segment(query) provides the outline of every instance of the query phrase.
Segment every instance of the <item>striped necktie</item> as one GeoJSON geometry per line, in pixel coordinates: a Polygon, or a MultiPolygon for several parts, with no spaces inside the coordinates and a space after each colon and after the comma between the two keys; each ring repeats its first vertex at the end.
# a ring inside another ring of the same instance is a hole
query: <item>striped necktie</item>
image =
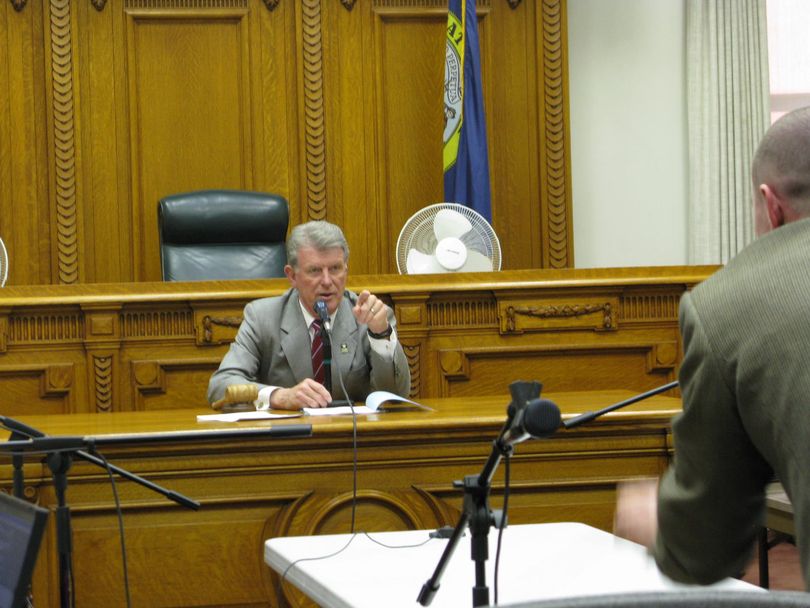
{"type": "Polygon", "coordinates": [[[324,351],[324,346],[322,336],[322,324],[319,318],[313,321],[311,326],[314,332],[311,349],[313,374],[313,378],[321,384],[325,384],[324,351]]]}

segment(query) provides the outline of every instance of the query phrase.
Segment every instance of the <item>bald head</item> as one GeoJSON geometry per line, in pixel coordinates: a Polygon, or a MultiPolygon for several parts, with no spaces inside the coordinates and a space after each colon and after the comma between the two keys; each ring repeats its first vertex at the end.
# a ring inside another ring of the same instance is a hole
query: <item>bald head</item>
{"type": "Polygon", "coordinates": [[[786,221],[800,217],[810,216],[810,107],[805,107],[784,115],[769,128],[759,145],[752,164],[752,174],[757,205],[764,204],[763,184],[788,207],[791,213],[786,221]]]}

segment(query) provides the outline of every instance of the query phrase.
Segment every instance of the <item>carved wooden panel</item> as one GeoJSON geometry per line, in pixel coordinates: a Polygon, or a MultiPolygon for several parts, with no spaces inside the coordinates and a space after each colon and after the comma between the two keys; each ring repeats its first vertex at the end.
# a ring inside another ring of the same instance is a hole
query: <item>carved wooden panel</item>
{"type": "Polygon", "coordinates": [[[73,57],[75,53],[69,0],[50,0],[50,58],[51,94],[53,141],[52,157],[54,161],[53,193],[55,206],[54,230],[56,237],[57,282],[69,284],[80,282],[83,278],[80,265],[80,219],[78,205],[76,130],[76,116],[73,57]]]}
{"type": "Polygon", "coordinates": [[[11,364],[0,361],[0,407],[4,415],[47,414],[69,413],[73,411],[75,396],[71,394],[76,388],[76,370],[74,365],[69,363],[23,363],[11,364]]]}
{"type": "MultiPolygon", "coordinates": [[[[414,211],[443,198],[441,167],[442,85],[447,2],[443,0],[150,0],[49,0],[33,3],[5,3],[0,22],[0,50],[7,59],[0,68],[0,124],[7,137],[0,139],[0,233],[11,249],[11,284],[82,283],[158,280],[160,276],[156,210],[157,199],[170,193],[209,188],[237,188],[276,192],[290,200],[292,222],[326,218],[342,224],[353,248],[353,273],[386,273],[395,271],[394,249],[401,226],[414,211]]],[[[563,0],[537,2],[478,1],[484,95],[489,133],[494,228],[502,237],[504,268],[561,267],[572,265],[567,107],[565,13],[563,0]]]]}
{"type": "Polygon", "coordinates": [[[208,357],[210,358],[188,359],[134,360],[131,364],[133,394],[132,401],[134,410],[149,410],[172,409],[179,407],[198,407],[207,403],[206,396],[208,380],[219,364],[220,357],[208,357]]]}
{"type": "Polygon", "coordinates": [[[668,342],[664,344],[568,344],[564,346],[545,345],[532,347],[506,346],[483,348],[443,349],[437,352],[437,362],[440,373],[439,395],[450,397],[502,394],[504,386],[513,381],[533,379],[541,382],[553,391],[569,391],[584,387],[601,386],[630,386],[640,391],[654,388],[674,379],[679,358],[676,343],[668,342]]]}

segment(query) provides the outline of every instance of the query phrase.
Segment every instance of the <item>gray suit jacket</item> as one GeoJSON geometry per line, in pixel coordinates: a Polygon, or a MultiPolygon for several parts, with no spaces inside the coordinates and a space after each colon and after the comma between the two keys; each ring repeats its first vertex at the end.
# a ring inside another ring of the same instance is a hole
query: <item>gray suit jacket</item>
{"type": "Polygon", "coordinates": [[[655,556],[663,572],[680,581],[707,583],[742,572],[753,549],[756,533],[764,517],[764,488],[774,473],[783,484],[794,505],[798,544],[806,586],[810,586],[810,360],[810,220],[800,220],[777,229],[751,243],[724,268],[681,299],[680,318],[685,356],[679,373],[685,411],[674,421],[675,460],[662,480],[659,490],[659,533],[655,556]]]}
{"type": "MultiPolygon", "coordinates": [[[[235,339],[216,372],[211,377],[208,389],[208,401],[212,402],[222,397],[227,386],[234,384],[255,383],[261,388],[265,386],[291,387],[313,376],[311,359],[309,331],[300,308],[297,290],[291,289],[281,296],[253,301],[246,306],[243,320],[235,339]]],[[[410,372],[402,346],[398,342],[393,361],[387,361],[371,349],[366,326],[357,323],[351,310],[357,299],[356,294],[346,291],[339,307],[332,330],[332,394],[335,399],[344,399],[338,374],[342,375],[343,381],[351,400],[362,402],[371,391],[385,390],[407,397],[410,389],[410,372]]],[[[393,313],[389,311],[389,323],[395,327],[396,323],[393,313]]]]}

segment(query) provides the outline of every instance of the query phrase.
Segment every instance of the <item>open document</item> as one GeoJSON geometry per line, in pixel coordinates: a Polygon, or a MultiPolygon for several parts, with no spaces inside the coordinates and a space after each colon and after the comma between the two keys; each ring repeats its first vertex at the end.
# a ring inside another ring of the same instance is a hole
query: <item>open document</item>
{"type": "Polygon", "coordinates": [[[419,409],[427,411],[433,411],[431,408],[406,398],[387,391],[375,391],[368,395],[364,405],[351,407],[347,406],[319,408],[302,408],[304,413],[314,416],[321,416],[350,414],[354,413],[360,415],[371,414],[381,411],[390,411],[406,409],[419,409]]]}

